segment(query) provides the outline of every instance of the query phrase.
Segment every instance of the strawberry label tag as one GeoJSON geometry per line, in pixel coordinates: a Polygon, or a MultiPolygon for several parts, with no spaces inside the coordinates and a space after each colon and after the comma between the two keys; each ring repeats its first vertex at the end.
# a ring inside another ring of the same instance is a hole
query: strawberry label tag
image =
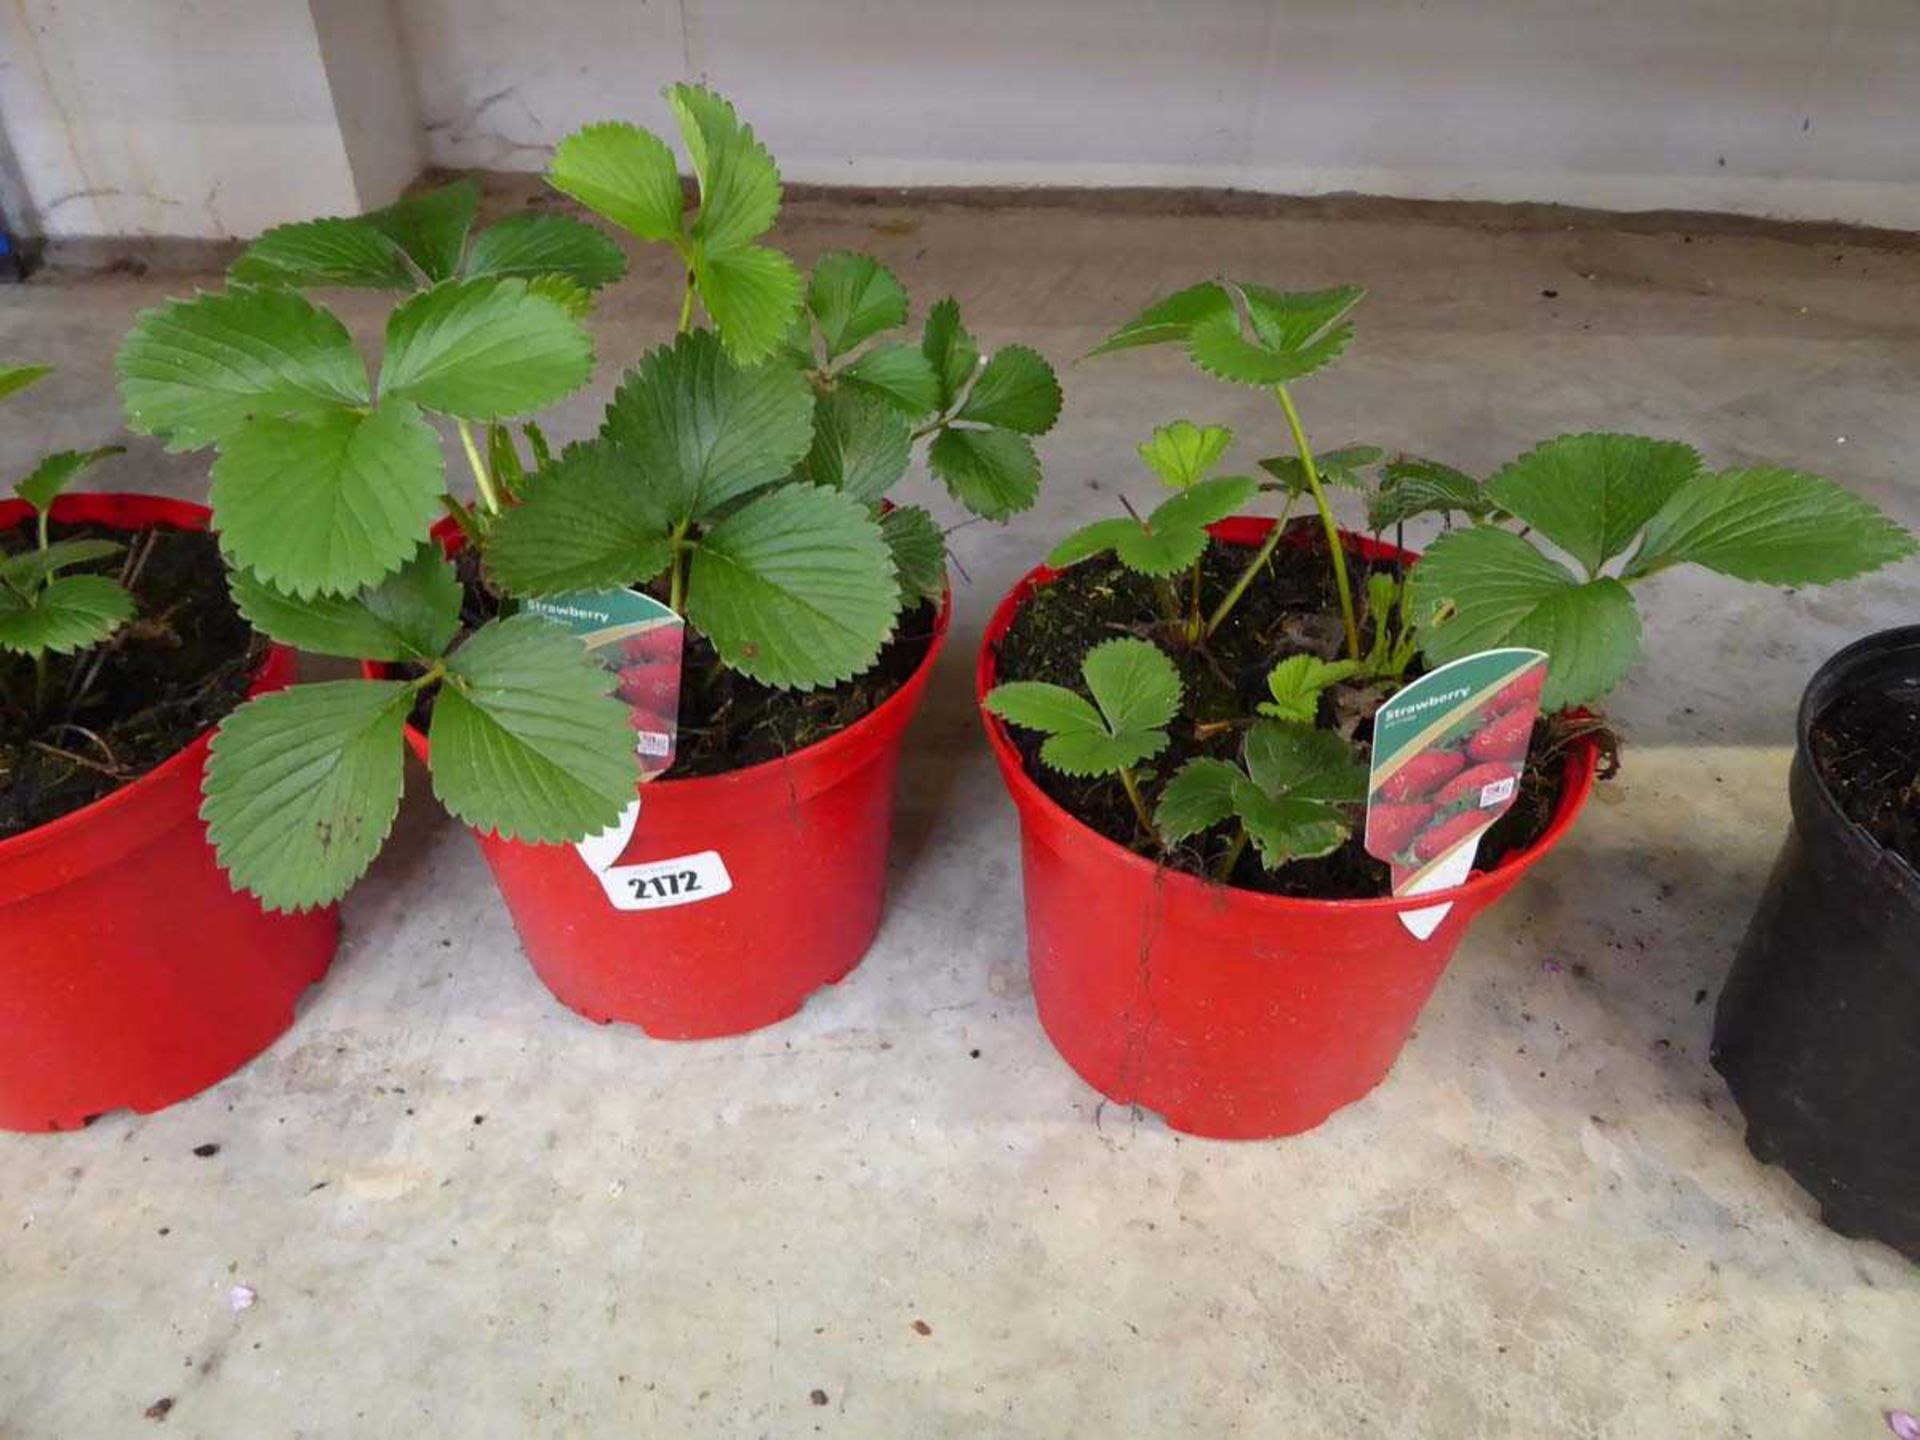
{"type": "MultiPolygon", "coordinates": [[[[572,593],[526,602],[526,609],[562,626],[581,640],[589,654],[617,675],[616,695],[629,706],[644,783],[670,768],[675,754],[685,621],[667,605],[635,589],[615,589],[572,593]]],[[[692,903],[725,893],[732,886],[721,858],[714,852],[668,860],[631,854],[641,803],[637,794],[612,828],[577,843],[575,849],[599,881],[611,905],[622,910],[653,909],[692,903]]]]}
{"type": "MultiPolygon", "coordinates": [[[[1390,864],[1395,896],[1416,895],[1457,886],[1469,876],[1480,840],[1515,801],[1547,670],[1548,655],[1535,649],[1503,648],[1467,656],[1430,671],[1396,693],[1376,713],[1364,843],[1367,852],[1390,864]]],[[[1451,909],[1451,902],[1400,913],[1401,922],[1419,939],[1428,939],[1451,909]]]]}

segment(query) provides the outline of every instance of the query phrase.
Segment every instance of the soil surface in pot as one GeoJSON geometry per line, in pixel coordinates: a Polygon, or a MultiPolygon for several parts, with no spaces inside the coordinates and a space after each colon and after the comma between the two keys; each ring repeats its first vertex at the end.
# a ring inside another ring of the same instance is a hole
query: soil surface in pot
{"type": "MultiPolygon", "coordinates": [[[[78,655],[49,657],[43,705],[35,704],[35,666],[25,657],[0,653],[0,839],[31,830],[93,802],[160,765],[218,723],[244,699],[266,648],[230,601],[216,542],[209,534],[161,528],[129,533],[100,525],[53,524],[52,539],[104,538],[127,545],[124,555],[67,571],[125,576],[137,600],[137,616],[104,645],[78,655]]],[[[31,524],[0,533],[0,548],[11,554],[33,546],[31,524]]]]}
{"type": "MultiPolygon", "coordinates": [[[[926,657],[935,637],[939,607],[924,601],[900,614],[894,634],[869,670],[838,686],[802,692],[772,688],[721,666],[711,643],[691,629],[687,629],[678,717],[678,748],[673,765],[663,778],[679,779],[722,774],[785,756],[827,738],[864,718],[903,687],[926,657]]],[[[454,562],[466,591],[462,637],[501,613],[501,599],[482,580],[471,552],[462,550],[454,562]]],[[[431,694],[416,707],[412,722],[424,731],[431,720],[431,694]]]]}
{"type": "MultiPolygon", "coordinates": [[[[1117,635],[1136,635],[1158,642],[1179,667],[1186,689],[1182,713],[1169,728],[1169,747],[1137,772],[1150,806],[1162,782],[1195,755],[1236,761],[1242,732],[1216,722],[1247,719],[1267,696],[1266,676],[1278,661],[1303,651],[1338,659],[1343,635],[1324,535],[1316,522],[1294,522],[1288,544],[1283,543],[1202,651],[1171,638],[1152,582],[1103,557],[1071,568],[1030,596],[996,647],[996,680],[1044,680],[1085,693],[1080,665],[1088,648],[1117,635]]],[[[1119,780],[1068,777],[1040,763],[1041,733],[1008,726],[1028,775],[1063,808],[1106,837],[1189,873],[1212,876],[1232,839],[1227,825],[1168,850],[1139,835],[1137,820],[1119,780]]],[[[1328,856],[1267,871],[1249,846],[1230,879],[1239,888],[1299,898],[1332,899],[1375,898],[1391,894],[1389,869],[1364,851],[1358,827],[1347,843],[1328,856]]],[[[1484,870],[1537,840],[1551,822],[1564,786],[1562,753],[1567,737],[1544,719],[1536,725],[1518,800],[1481,843],[1476,866],[1484,870]]],[[[1318,724],[1348,733],[1363,760],[1370,754],[1372,712],[1396,687],[1340,687],[1324,694],[1318,724]]],[[[1203,613],[1223,598],[1253,555],[1248,547],[1215,541],[1202,560],[1203,613]]],[[[1358,601],[1363,607],[1366,574],[1397,571],[1396,563],[1363,561],[1349,551],[1349,569],[1358,601]]],[[[1363,638],[1371,635],[1370,619],[1360,615],[1363,638]]]]}
{"type": "Polygon", "coordinates": [[[1892,687],[1847,694],[1827,707],[1810,726],[1810,750],[1819,776],[1846,815],[1865,829],[1874,840],[1920,870],[1920,682],[1912,681],[1892,687]]]}

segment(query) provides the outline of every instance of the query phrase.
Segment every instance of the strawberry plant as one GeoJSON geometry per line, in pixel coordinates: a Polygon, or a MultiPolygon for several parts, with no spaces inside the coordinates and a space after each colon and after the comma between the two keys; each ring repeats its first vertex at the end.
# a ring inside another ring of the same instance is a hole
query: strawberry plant
{"type": "Polygon", "coordinates": [[[1015,681],[996,686],[985,699],[989,710],[1012,723],[1047,734],[1041,753],[1043,762],[1068,775],[1083,777],[1114,776],[1120,780],[1141,828],[1150,833],[1154,825],[1136,776],[1136,767],[1164,750],[1169,742],[1166,727],[1179,712],[1183,685],[1171,660],[1150,641],[1125,636],[1101,644],[1086,652],[1080,672],[1092,702],[1078,692],[1047,682],[1015,681]]]}
{"type": "MultiPolygon", "coordinates": [[[[106,539],[51,540],[48,516],[55,500],[72,481],[103,458],[120,452],[117,446],[84,451],[61,451],[45,456],[15,487],[15,495],[34,512],[33,545],[11,555],[0,549],[0,655],[12,657],[31,678],[9,673],[15,665],[0,665],[0,690],[19,708],[37,716],[44,715],[52,699],[49,683],[51,657],[84,651],[104,642],[135,613],[133,598],[116,579],[95,573],[69,574],[63,572],[117,555],[124,547],[106,539]]],[[[0,399],[20,392],[52,372],[44,365],[0,366],[0,399]]]]}
{"type": "Polygon", "coordinates": [[[997,520],[1033,503],[1041,472],[1031,441],[1057,418],[1061,393],[1044,359],[1017,345],[984,356],[950,299],[931,309],[916,344],[903,339],[908,297],[895,276],[864,255],[828,254],[808,274],[764,240],[780,212],[781,181],[771,156],[723,98],[697,86],[668,87],[697,194],[689,206],[672,148],[636,125],[590,124],[556,148],[549,183],[633,237],[672,248],[685,275],[677,334],[625,375],[595,436],[552,453],[530,416],[581,387],[591,371],[590,300],[625,269],[620,244],[589,222],[533,213],[477,228],[477,190],[457,183],[365,217],[315,220],[269,231],[235,262],[228,289],[142,314],[118,357],[128,423],[178,449],[213,449],[213,515],[238,608],[263,633],[304,650],[395,665],[393,678],[305,686],[253,701],[230,716],[214,743],[204,798],[210,837],[233,878],[276,908],[300,908],[336,899],[370,864],[398,811],[406,719],[430,703],[433,786],[440,801],[473,827],[533,843],[574,840],[611,826],[638,779],[629,703],[657,712],[675,688],[651,654],[634,654],[618,675],[587,659],[578,642],[518,602],[573,591],[646,585],[712,647],[717,667],[781,691],[838,686],[871,668],[904,612],[944,593],[945,537],[926,509],[886,501],[921,445],[927,465],[966,509],[997,520]],[[397,292],[374,381],[337,317],[304,292],[331,285],[397,292]],[[455,520],[478,566],[460,572],[427,537],[438,515],[455,520]],[[436,423],[449,425],[472,481],[471,502],[448,485],[436,423]]]}
{"type": "Polygon", "coordinates": [[[531,598],[585,587],[655,582],[728,668],[768,686],[801,689],[835,685],[869,668],[906,608],[940,597],[945,585],[945,537],[926,509],[887,501],[923,441],[927,466],[968,511],[997,521],[1033,503],[1041,475],[1031,439],[1054,425],[1062,396],[1050,367],[1035,351],[1012,344],[985,358],[951,298],[931,308],[917,345],[900,338],[910,307],[900,280],[871,257],[843,252],[821,256],[806,278],[786,255],[758,242],[777,217],[782,188],[774,160],[724,99],[694,86],[668,88],[699,191],[698,209],[684,211],[673,152],[661,138],[628,123],[589,124],[556,147],[549,182],[641,241],[670,245],[685,267],[678,337],[631,370],[608,407],[596,439],[568,448],[487,541],[487,573],[506,592],[531,598]],[[698,309],[713,329],[694,328],[698,309]]]}

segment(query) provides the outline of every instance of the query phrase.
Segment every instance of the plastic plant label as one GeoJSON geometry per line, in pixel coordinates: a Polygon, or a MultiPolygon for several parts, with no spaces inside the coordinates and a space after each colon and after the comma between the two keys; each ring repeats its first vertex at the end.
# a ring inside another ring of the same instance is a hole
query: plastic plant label
{"type": "MultiPolygon", "coordinates": [[[[1395,896],[1417,895],[1456,886],[1468,878],[1482,837],[1515,801],[1547,671],[1548,655],[1535,649],[1503,648],[1466,656],[1425,674],[1396,693],[1376,713],[1364,843],[1367,851],[1390,865],[1395,896]]],[[[1452,908],[1449,902],[1400,914],[1401,923],[1419,939],[1429,938],[1452,908]]]]}
{"type": "MultiPolygon", "coordinates": [[[[555,622],[580,639],[589,653],[618,675],[616,694],[629,705],[643,784],[665,772],[674,761],[685,622],[669,606],[631,588],[572,593],[526,602],[527,610],[555,622]]],[[[611,828],[579,842],[573,847],[600,884],[609,903],[619,910],[644,910],[693,903],[730,891],[732,881],[717,851],[663,860],[630,857],[641,807],[638,794],[611,828]]]]}
{"type": "Polygon", "coordinates": [[[668,770],[674,756],[685,622],[670,607],[647,594],[626,588],[602,591],[578,592],[525,602],[527,610],[557,623],[580,639],[588,652],[618,676],[617,694],[630,708],[644,780],[668,770]]]}

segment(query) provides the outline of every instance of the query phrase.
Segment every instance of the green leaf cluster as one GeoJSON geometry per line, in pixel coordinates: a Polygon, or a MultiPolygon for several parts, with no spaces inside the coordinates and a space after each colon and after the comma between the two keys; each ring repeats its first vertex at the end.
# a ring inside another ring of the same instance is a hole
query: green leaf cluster
{"type": "Polygon", "coordinates": [[[800,272],[784,253],[756,242],[773,228],[783,193],[778,168],[769,152],[726,100],[705,87],[676,83],[663,92],[678,125],[698,190],[697,208],[686,211],[677,161],[671,148],[652,132],[624,122],[595,123],[567,136],[556,149],[548,173],[549,184],[639,239],[673,246],[689,278],[688,304],[697,297],[730,355],[743,364],[765,359],[779,348],[801,306],[800,272]]]}
{"type": "Polygon", "coordinates": [[[1152,642],[1123,636],[1094,646],[1082,660],[1082,677],[1091,700],[1076,691],[1047,682],[1017,681],[996,685],[984,699],[987,709],[1012,724],[1046,734],[1040,753],[1043,762],[1062,773],[1082,777],[1122,775],[1163,750],[1170,741],[1165,729],[1179,712],[1184,687],[1173,661],[1152,642]]]}
{"type": "Polygon", "coordinates": [[[1287,292],[1248,282],[1211,279],[1159,300],[1113,332],[1091,354],[1098,355],[1159,343],[1181,343],[1196,367],[1228,382],[1270,387],[1305,377],[1337,359],[1352,339],[1351,313],[1364,297],[1363,287],[1348,285],[1312,291],[1287,292]]]}
{"type": "Polygon", "coordinates": [[[463,587],[439,547],[423,543],[399,570],[357,594],[296,598],[241,570],[230,575],[235,604],[255,627],[284,643],[322,654],[404,664],[416,678],[348,681],[300,686],[254,698],[227,718],[213,742],[201,811],[221,865],[272,909],[297,910],[334,902],[364,873],[391,830],[403,787],[405,721],[424,690],[437,687],[430,732],[433,792],[450,811],[476,828],[535,843],[575,839],[611,825],[631,798],[638,775],[626,707],[611,695],[614,677],[559,628],[528,614],[492,621],[448,652],[460,628],[463,587]]]}
{"type": "Polygon", "coordinates": [[[577,312],[590,293],[620,278],[627,262],[618,245],[594,227],[565,216],[531,212],[518,214],[474,231],[482,191],[476,183],[462,179],[361,217],[328,217],[277,226],[260,235],[229,268],[229,279],[240,284],[296,288],[337,287],[394,290],[427,288],[449,280],[512,276],[550,286],[546,293],[577,312]]]}
{"type": "MultiPolygon", "coordinates": [[[[113,445],[87,451],[61,451],[45,456],[15,487],[15,494],[34,511],[33,546],[11,554],[0,548],[0,653],[30,657],[43,666],[47,656],[77,653],[105,641],[135,613],[134,599],[114,578],[99,574],[65,574],[68,570],[119,555],[123,547],[109,540],[50,540],[49,515],[56,499],[75,479],[98,462],[122,450],[113,445]]],[[[28,364],[0,366],[0,400],[24,390],[51,373],[51,366],[28,364]]]]}
{"type": "Polygon", "coordinates": [[[1304,724],[1261,719],[1247,731],[1238,764],[1210,757],[1191,759],[1166,782],[1154,810],[1155,825],[1166,843],[1177,843],[1229,821],[1236,821],[1244,838],[1228,855],[1233,860],[1245,838],[1252,841],[1265,868],[1331,853],[1352,833],[1347,809],[1365,800],[1367,773],[1346,741],[1336,734],[1304,724]]]}
{"type": "Polygon", "coordinates": [[[592,370],[592,340],[567,308],[521,277],[443,280],[403,301],[391,312],[376,386],[341,320],[292,288],[245,287],[174,302],[141,314],[117,355],[121,394],[130,427],[163,438],[171,449],[216,448],[211,501],[224,555],[231,563],[301,599],[350,593],[376,584],[404,564],[447,502],[442,441],[427,416],[446,415],[462,426],[532,413],[579,388],[592,370]]]}
{"type": "Polygon", "coordinates": [[[1435,665],[1496,645],[1534,646],[1552,656],[1542,703],[1549,710],[1598,702],[1631,668],[1640,653],[1642,626],[1630,586],[1676,564],[1694,563],[1734,578],[1780,585],[1819,584],[1856,576],[1914,554],[1914,538],[1867,502],[1820,477],[1774,466],[1706,472],[1697,453],[1685,444],[1630,435],[1593,433],[1563,436],[1536,447],[1504,466],[1483,488],[1488,513],[1511,516],[1572,562],[1565,563],[1514,531],[1487,524],[1446,532],[1430,546],[1411,574],[1409,605],[1426,659],[1435,665]]]}

